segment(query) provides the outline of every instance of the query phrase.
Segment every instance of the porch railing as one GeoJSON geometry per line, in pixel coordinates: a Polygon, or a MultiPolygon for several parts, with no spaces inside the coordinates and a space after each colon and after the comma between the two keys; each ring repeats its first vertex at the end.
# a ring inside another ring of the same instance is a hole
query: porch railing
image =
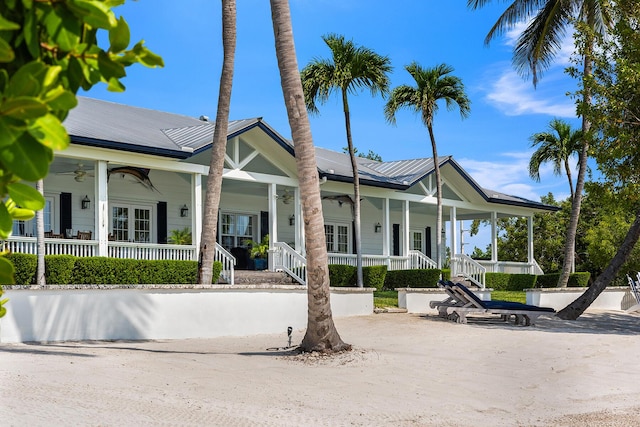
{"type": "MultiPolygon", "coordinates": [[[[45,238],[45,254],[50,255],[72,255],[80,257],[85,257],[96,256],[98,252],[98,242],[91,240],[61,239],[45,238]]],[[[5,242],[5,248],[14,253],[37,254],[37,239],[34,237],[9,237],[5,242]]]]}
{"type": "Polygon", "coordinates": [[[223,247],[216,242],[216,249],[215,253],[214,260],[222,263],[223,267],[222,266],[221,276],[226,282],[232,285],[235,283],[235,279],[234,275],[236,260],[234,256],[230,253],[223,247]]]}
{"type": "Polygon", "coordinates": [[[483,260],[476,261],[486,268],[487,272],[505,273],[512,274],[533,274],[540,275],[545,273],[534,259],[534,263],[529,263],[510,261],[499,261],[495,262],[483,260]]]}
{"type": "Polygon", "coordinates": [[[115,258],[128,258],[148,260],[197,260],[195,246],[189,245],[181,245],[159,244],[124,242],[108,241],[108,256],[115,258]]]}
{"type": "Polygon", "coordinates": [[[411,261],[411,267],[409,268],[416,269],[433,269],[437,268],[437,263],[426,255],[419,251],[410,251],[409,253],[411,261]]]}
{"type": "Polygon", "coordinates": [[[274,265],[275,269],[281,269],[301,284],[306,285],[307,283],[307,273],[306,258],[301,255],[292,248],[287,243],[281,242],[274,242],[274,265]]]}
{"type": "Polygon", "coordinates": [[[457,254],[451,257],[451,266],[452,276],[456,274],[461,275],[484,290],[486,282],[485,275],[487,269],[478,262],[467,255],[463,254],[457,254]]]}

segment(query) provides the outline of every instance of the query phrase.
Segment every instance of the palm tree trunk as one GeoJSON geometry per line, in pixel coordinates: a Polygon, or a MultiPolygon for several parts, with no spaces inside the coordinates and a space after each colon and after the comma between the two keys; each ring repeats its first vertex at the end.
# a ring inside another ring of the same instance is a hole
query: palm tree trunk
{"type": "MultiPolygon", "coordinates": [[[[572,201],[572,208],[569,225],[567,231],[564,251],[565,255],[562,270],[557,287],[566,287],[568,283],[569,275],[575,267],[575,243],[581,207],[582,196],[584,187],[587,165],[589,145],[588,136],[591,127],[591,123],[583,114],[582,121],[582,134],[584,139],[582,149],[579,158],[579,168],[575,191],[572,201]]],[[[592,63],[591,56],[588,51],[584,57],[583,78],[586,78],[592,74],[592,63]]],[[[583,102],[586,106],[591,104],[591,92],[586,86],[584,89],[583,102]]]]}
{"type": "MultiPolygon", "coordinates": [[[[438,159],[437,148],[432,126],[428,125],[429,134],[432,147],[434,168],[436,183],[437,210],[436,233],[436,262],[438,268],[442,268],[442,244],[443,246],[442,237],[442,228],[443,224],[442,211],[442,186],[438,159]]],[[[454,253],[451,254],[453,257],[454,253]]]]}
{"type": "Polygon", "coordinates": [[[222,183],[222,178],[227,139],[229,115],[234,69],[234,58],[236,43],[236,0],[222,0],[222,33],[224,54],[220,85],[211,159],[204,204],[203,225],[199,252],[198,273],[197,284],[211,284],[213,279],[212,275],[217,231],[217,221],[222,183]]]}
{"type": "MultiPolygon", "coordinates": [[[[37,262],[36,281],[36,285],[41,286],[46,285],[45,270],[45,253],[44,230],[44,209],[36,211],[36,228],[37,250],[37,262]]],[[[42,179],[36,181],[36,189],[40,194],[44,195],[44,184],[42,179]]]]}
{"type": "Polygon", "coordinates": [[[557,313],[557,316],[565,320],[575,320],[581,315],[606,288],[616,276],[620,268],[626,261],[634,247],[640,237],[640,210],[636,212],[636,217],[628,231],[622,244],[613,258],[605,269],[584,293],[570,304],[557,313]]]}
{"type": "Polygon", "coordinates": [[[363,287],[363,273],[362,262],[361,239],[361,208],[360,199],[359,176],[357,162],[353,145],[350,123],[350,112],[347,97],[347,93],[344,88],[342,91],[343,106],[345,118],[345,123],[348,149],[352,166],[354,193],[353,214],[355,237],[356,259],[356,283],[357,287],[363,287]]]}
{"type": "Polygon", "coordinates": [[[564,161],[565,170],[570,188],[570,195],[572,201],[575,195],[572,179],[571,169],[568,160],[564,161]]]}
{"type": "Polygon", "coordinates": [[[352,347],[343,342],[336,329],[333,321],[330,302],[328,260],[324,230],[324,224],[317,166],[311,132],[296,55],[288,0],[270,0],[277,58],[285,103],[294,144],[304,221],[307,256],[307,274],[308,316],[307,329],[299,349],[305,351],[322,351],[326,352],[348,350],[352,347]]]}

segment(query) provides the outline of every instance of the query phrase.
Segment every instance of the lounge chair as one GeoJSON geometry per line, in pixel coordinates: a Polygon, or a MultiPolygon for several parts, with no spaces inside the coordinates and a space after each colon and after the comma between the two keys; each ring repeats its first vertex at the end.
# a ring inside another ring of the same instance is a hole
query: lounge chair
{"type": "Polygon", "coordinates": [[[640,271],[637,275],[638,281],[634,281],[628,274],[627,277],[630,287],[632,295],[635,296],[636,304],[629,308],[625,310],[628,313],[639,311],[640,313],[640,271]]]}
{"type": "Polygon", "coordinates": [[[451,291],[465,304],[447,307],[446,308],[447,317],[460,323],[467,323],[467,314],[495,314],[500,315],[503,321],[508,321],[514,315],[516,324],[527,326],[533,325],[540,315],[556,312],[553,308],[541,307],[514,302],[506,301],[483,301],[465,286],[459,283],[451,284],[451,291]]]}
{"type": "Polygon", "coordinates": [[[438,286],[443,289],[448,296],[445,300],[441,301],[430,301],[429,306],[433,309],[437,309],[438,311],[439,317],[448,318],[447,308],[452,307],[462,307],[466,305],[466,300],[460,299],[459,295],[452,290],[453,282],[442,280],[438,280],[438,286]]]}

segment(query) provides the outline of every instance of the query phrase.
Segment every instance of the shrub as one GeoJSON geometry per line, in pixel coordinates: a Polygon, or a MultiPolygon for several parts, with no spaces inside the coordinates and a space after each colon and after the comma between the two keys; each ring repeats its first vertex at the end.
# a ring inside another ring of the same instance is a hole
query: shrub
{"type": "Polygon", "coordinates": [[[451,270],[447,268],[444,268],[441,270],[442,274],[442,280],[448,281],[451,280],[451,270]]]}
{"type": "MultiPolygon", "coordinates": [[[[337,287],[344,287],[355,286],[356,282],[356,267],[348,265],[336,264],[329,264],[329,272],[330,286],[337,287]]],[[[364,276],[364,269],[363,274],[364,276]]]]}
{"type": "Polygon", "coordinates": [[[45,255],[45,280],[47,284],[68,284],[72,283],[72,278],[76,257],[71,255],[45,255]]]}
{"type": "MultiPolygon", "coordinates": [[[[570,287],[587,287],[590,277],[590,272],[578,272],[570,274],[567,286],[570,287]]],[[[551,288],[556,287],[561,273],[551,273],[537,276],[537,287],[544,288],[551,288]]]]}
{"type": "Polygon", "coordinates": [[[385,278],[384,289],[392,290],[396,288],[402,288],[411,287],[415,288],[428,287],[437,287],[437,283],[441,275],[441,269],[413,269],[411,270],[402,270],[388,271],[385,278]]]}
{"type": "Polygon", "coordinates": [[[363,278],[364,286],[369,287],[375,287],[379,291],[383,289],[384,284],[387,272],[387,265],[379,265],[375,266],[363,267],[363,278]]]}
{"type": "Polygon", "coordinates": [[[29,285],[33,283],[37,268],[37,256],[32,254],[12,253],[6,256],[6,259],[10,261],[14,266],[15,285],[29,285]]]}
{"type": "Polygon", "coordinates": [[[486,286],[498,291],[524,291],[522,290],[535,287],[537,276],[529,274],[519,274],[497,273],[486,273],[485,277],[486,279],[486,286]]]}

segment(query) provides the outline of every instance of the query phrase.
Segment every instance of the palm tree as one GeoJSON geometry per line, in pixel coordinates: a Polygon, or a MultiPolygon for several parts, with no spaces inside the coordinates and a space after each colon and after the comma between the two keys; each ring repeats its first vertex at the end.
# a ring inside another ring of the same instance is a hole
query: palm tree
{"type": "Polygon", "coordinates": [[[302,70],[301,75],[306,104],[308,109],[311,113],[319,113],[316,102],[325,103],[333,91],[338,91],[341,95],[345,119],[346,135],[353,176],[354,194],[353,212],[357,263],[357,287],[363,287],[360,204],[359,176],[355,152],[352,140],[348,94],[353,93],[360,89],[369,89],[373,96],[380,92],[383,96],[388,92],[389,82],[388,74],[392,68],[388,57],[382,56],[367,48],[358,46],[352,41],[346,41],[343,36],[332,34],[323,36],[324,41],[332,52],[332,59],[314,59],[302,70]]]}
{"type": "Polygon", "coordinates": [[[538,147],[531,157],[529,165],[529,173],[531,178],[538,182],[540,181],[540,176],[539,171],[542,164],[548,162],[552,162],[554,167],[554,175],[560,176],[563,167],[567,176],[570,189],[571,198],[573,201],[574,195],[574,191],[571,170],[569,163],[569,159],[575,154],[579,154],[582,140],[582,132],[578,130],[573,130],[568,122],[558,119],[553,119],[549,125],[549,131],[536,133],[530,137],[532,147],[538,147]]]}
{"type": "MultiPolygon", "coordinates": [[[[565,34],[565,28],[576,23],[584,23],[596,32],[602,34],[606,33],[612,24],[608,1],[604,0],[514,0],[490,30],[485,39],[485,43],[522,21],[533,18],[518,39],[514,51],[513,63],[519,73],[526,77],[531,73],[534,86],[537,85],[539,77],[544,69],[548,68],[561,45],[561,41],[565,34]]],[[[590,121],[583,115],[581,129],[584,137],[579,158],[579,166],[569,225],[567,231],[564,251],[565,255],[562,272],[558,283],[558,287],[566,287],[575,257],[574,248],[586,173],[589,144],[587,139],[591,126],[590,121]]],[[[589,79],[592,73],[592,57],[593,37],[586,43],[588,47],[583,56],[583,79],[589,79]]],[[[481,7],[490,2],[490,0],[468,0],[468,7],[475,9],[481,7]]],[[[582,101],[585,105],[591,105],[591,92],[585,89],[582,101]]]]}
{"type": "Polygon", "coordinates": [[[436,142],[433,130],[433,119],[439,108],[438,101],[444,101],[448,110],[453,110],[457,106],[463,119],[470,114],[470,101],[466,95],[461,79],[450,74],[455,70],[445,63],[432,68],[424,68],[415,62],[405,67],[416,82],[416,86],[402,85],[393,89],[385,108],[385,118],[392,124],[396,123],[395,115],[398,109],[406,107],[421,115],[422,122],[427,127],[431,143],[437,191],[437,201],[436,246],[436,261],[439,269],[442,265],[441,253],[442,243],[442,236],[440,230],[442,230],[442,187],[436,142]]]}
{"type": "Polygon", "coordinates": [[[216,250],[217,220],[222,183],[222,178],[227,139],[229,115],[234,67],[234,58],[236,43],[236,0],[222,0],[222,28],[223,48],[224,52],[215,126],[213,140],[212,153],[204,203],[204,214],[199,253],[198,284],[212,284],[213,264],[216,250]]]}
{"type": "Polygon", "coordinates": [[[288,0],[270,0],[277,58],[280,71],[281,83],[293,141],[295,146],[295,154],[304,220],[307,258],[307,273],[308,319],[306,332],[299,349],[305,351],[336,351],[349,350],[351,346],[343,342],[336,329],[333,321],[330,302],[328,259],[324,230],[324,224],[318,174],[315,152],[295,50],[289,5],[288,0]]]}

